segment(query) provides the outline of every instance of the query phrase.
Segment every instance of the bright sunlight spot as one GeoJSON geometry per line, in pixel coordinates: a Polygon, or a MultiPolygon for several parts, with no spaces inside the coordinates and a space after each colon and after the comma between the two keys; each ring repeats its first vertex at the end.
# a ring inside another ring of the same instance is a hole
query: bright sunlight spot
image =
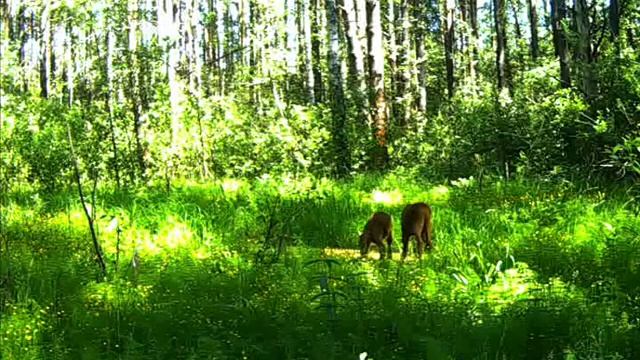
{"type": "Polygon", "coordinates": [[[89,307],[89,311],[93,311],[98,315],[98,311],[105,310],[111,311],[120,309],[141,308],[148,306],[148,299],[154,286],[148,285],[138,285],[133,287],[131,283],[124,281],[117,281],[113,283],[92,283],[88,285],[84,293],[85,304],[89,307]]]}
{"type": "Polygon", "coordinates": [[[374,190],[370,196],[370,202],[376,204],[382,204],[390,206],[395,205],[402,203],[403,199],[403,195],[398,190],[394,190],[387,192],[378,190],[374,190]]]}
{"type": "Polygon", "coordinates": [[[240,188],[242,184],[240,181],[233,179],[224,179],[222,183],[222,188],[225,193],[233,193],[237,192],[240,188]]]}
{"type": "Polygon", "coordinates": [[[192,257],[199,260],[203,260],[207,259],[211,257],[210,251],[205,247],[203,245],[192,251],[192,257]]]}
{"type": "Polygon", "coordinates": [[[430,190],[429,194],[431,198],[434,202],[444,202],[448,201],[449,197],[449,193],[450,191],[448,187],[444,185],[439,185],[434,187],[430,190]]]}

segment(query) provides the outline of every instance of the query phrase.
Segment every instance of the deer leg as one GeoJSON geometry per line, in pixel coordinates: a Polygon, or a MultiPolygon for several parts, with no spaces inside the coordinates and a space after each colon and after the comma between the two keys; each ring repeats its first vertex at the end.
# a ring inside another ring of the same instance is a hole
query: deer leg
{"type": "Polygon", "coordinates": [[[423,238],[426,240],[426,244],[428,248],[428,250],[432,250],[433,248],[432,226],[430,222],[429,222],[425,225],[423,238]]]}
{"type": "Polygon", "coordinates": [[[425,244],[423,240],[421,235],[416,235],[416,248],[419,260],[420,258],[421,260],[424,249],[425,244]]]}
{"type": "Polygon", "coordinates": [[[401,256],[403,260],[406,258],[408,252],[408,248],[410,237],[403,234],[402,243],[403,243],[403,247],[402,254],[401,256]]]}

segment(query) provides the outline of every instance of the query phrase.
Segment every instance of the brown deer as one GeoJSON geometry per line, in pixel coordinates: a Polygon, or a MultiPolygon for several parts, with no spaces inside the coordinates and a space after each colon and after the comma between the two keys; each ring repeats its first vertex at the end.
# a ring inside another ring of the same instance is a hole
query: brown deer
{"type": "Polygon", "coordinates": [[[377,245],[380,255],[380,260],[384,260],[386,253],[391,259],[392,253],[391,245],[393,241],[392,230],[392,219],[389,214],[382,212],[375,212],[368,221],[364,228],[363,232],[360,236],[360,248],[362,257],[366,256],[369,250],[371,243],[373,243],[377,245]],[[386,252],[384,242],[386,240],[387,245],[386,252]]]}
{"type": "Polygon", "coordinates": [[[403,210],[401,223],[403,248],[402,253],[402,259],[406,258],[408,252],[409,242],[412,235],[416,237],[418,257],[421,258],[426,243],[428,251],[432,249],[432,211],[430,206],[422,202],[408,205],[403,210]]]}

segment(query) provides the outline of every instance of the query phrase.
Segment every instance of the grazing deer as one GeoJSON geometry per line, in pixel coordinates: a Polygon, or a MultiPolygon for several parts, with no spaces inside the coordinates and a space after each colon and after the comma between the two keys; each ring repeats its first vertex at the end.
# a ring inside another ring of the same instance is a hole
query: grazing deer
{"type": "Polygon", "coordinates": [[[426,243],[428,251],[432,249],[432,211],[430,206],[424,203],[415,203],[406,206],[402,214],[402,221],[401,225],[402,231],[402,242],[403,244],[402,259],[406,258],[408,252],[409,242],[412,235],[416,237],[418,257],[421,258],[426,243]]]}
{"type": "Polygon", "coordinates": [[[364,228],[363,232],[360,236],[360,244],[361,256],[366,256],[369,250],[371,243],[373,243],[377,245],[380,255],[380,259],[384,260],[386,253],[391,259],[392,253],[391,245],[393,241],[392,230],[392,219],[389,214],[382,212],[375,212],[368,221],[364,228]],[[384,240],[387,244],[387,248],[385,252],[384,240]]]}

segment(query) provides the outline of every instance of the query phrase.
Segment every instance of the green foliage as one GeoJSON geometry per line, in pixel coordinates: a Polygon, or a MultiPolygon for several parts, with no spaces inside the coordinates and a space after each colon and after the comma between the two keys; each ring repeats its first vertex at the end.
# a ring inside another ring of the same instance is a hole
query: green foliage
{"type": "MultiPolygon", "coordinates": [[[[21,3],[2,20],[0,99],[0,359],[131,358],[201,358],[352,359],[365,352],[376,359],[629,359],[640,358],[640,264],[637,186],[609,187],[582,180],[640,177],[640,73],[637,0],[626,2],[619,36],[614,38],[608,29],[606,7],[592,6],[595,94],[582,94],[583,64],[571,58],[572,87],[560,90],[559,67],[549,31],[540,40],[540,56],[535,62],[527,56],[527,37],[509,37],[512,85],[508,92],[496,93],[492,14],[486,10],[479,30],[485,46],[474,52],[455,50],[455,97],[447,98],[439,1],[429,1],[422,9],[411,6],[397,13],[411,14],[408,45],[396,69],[386,62],[385,88],[387,101],[402,118],[389,119],[390,173],[368,174],[376,148],[358,81],[348,81],[344,93],[347,123],[334,129],[327,94],[326,34],[321,21],[312,23],[321,53],[298,58],[299,72],[286,67],[282,48],[287,14],[270,2],[251,2],[252,23],[240,25],[213,9],[202,15],[206,29],[184,22],[190,16],[180,16],[180,28],[192,31],[175,44],[204,48],[203,63],[196,64],[197,51],[184,51],[176,69],[166,67],[170,45],[147,31],[156,21],[155,9],[132,10],[126,1],[47,3],[39,0],[21,3]],[[367,218],[377,209],[391,213],[397,225],[405,204],[425,200],[434,207],[435,250],[422,261],[399,262],[400,228],[395,226],[394,260],[381,262],[358,258],[357,239],[367,218]],[[107,279],[101,279],[88,236],[85,215],[72,186],[75,159],[84,185],[98,181],[95,226],[108,269],[107,279]],[[48,99],[41,96],[43,11],[49,5],[53,48],[48,99]],[[309,104],[305,59],[317,69],[319,104],[309,104]],[[352,178],[340,181],[328,179],[340,159],[352,158],[352,178]],[[417,110],[417,69],[425,68],[426,111],[417,110]],[[112,69],[107,70],[107,29],[113,32],[112,69]],[[217,19],[224,19],[223,45],[216,36],[217,19]],[[417,59],[415,46],[424,46],[425,58],[417,59]],[[477,60],[475,76],[470,76],[469,60],[477,60]],[[336,146],[335,138],[345,136],[348,146],[336,146]],[[67,79],[73,69],[73,102],[67,79]],[[70,30],[71,42],[54,33],[70,30]],[[243,34],[250,34],[248,50],[243,48],[243,34]],[[175,71],[176,79],[169,85],[169,71],[175,71]],[[69,134],[77,157],[71,158],[69,134]]],[[[572,52],[581,40],[569,20],[562,21],[572,52]]],[[[466,35],[470,24],[456,20],[456,33],[466,35]]],[[[523,16],[522,4],[513,3],[511,9],[523,16]]],[[[318,7],[312,17],[327,15],[318,7]]],[[[460,45],[470,45],[462,35],[460,45]]]]}
{"type": "Polygon", "coordinates": [[[206,184],[176,182],[173,193],[154,188],[132,192],[99,191],[96,224],[109,269],[107,282],[90,281],[99,271],[94,261],[83,215],[73,194],[39,196],[28,188],[15,189],[4,209],[11,256],[1,258],[3,268],[9,268],[13,284],[1,308],[0,339],[3,359],[66,358],[74,356],[144,358],[169,356],[183,358],[355,358],[364,351],[374,358],[444,358],[477,359],[503,357],[511,359],[548,358],[634,358],[639,355],[637,326],[640,264],[637,243],[639,224],[623,193],[602,191],[568,184],[509,182],[486,183],[481,191],[475,182],[462,179],[449,186],[429,186],[410,174],[383,176],[359,176],[346,183],[314,178],[265,177],[256,181],[226,179],[206,184]],[[359,258],[357,235],[373,210],[385,210],[398,220],[405,203],[423,199],[434,205],[435,249],[422,260],[399,261],[400,228],[395,226],[394,260],[382,262],[359,258]],[[282,240],[285,247],[264,246],[270,220],[274,219],[269,245],[282,240]]]}

